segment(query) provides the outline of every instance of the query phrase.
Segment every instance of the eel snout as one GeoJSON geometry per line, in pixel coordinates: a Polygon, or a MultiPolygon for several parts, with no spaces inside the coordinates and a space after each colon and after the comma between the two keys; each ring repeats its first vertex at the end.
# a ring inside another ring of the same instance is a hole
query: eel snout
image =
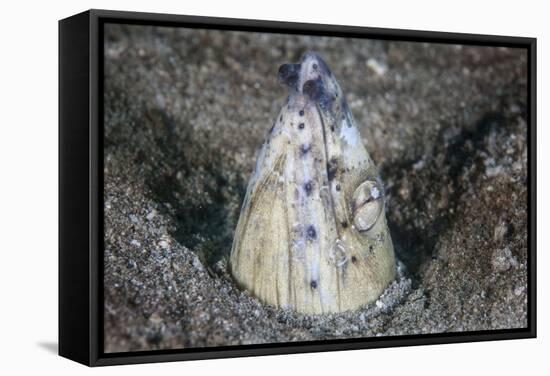
{"type": "Polygon", "coordinates": [[[318,104],[321,110],[329,112],[335,115],[340,106],[336,105],[340,102],[337,99],[342,97],[341,89],[334,78],[330,69],[323,59],[316,52],[306,52],[299,63],[287,63],[280,66],[278,73],[278,78],[279,82],[287,86],[290,90],[290,99],[303,96],[305,100],[318,104]]]}

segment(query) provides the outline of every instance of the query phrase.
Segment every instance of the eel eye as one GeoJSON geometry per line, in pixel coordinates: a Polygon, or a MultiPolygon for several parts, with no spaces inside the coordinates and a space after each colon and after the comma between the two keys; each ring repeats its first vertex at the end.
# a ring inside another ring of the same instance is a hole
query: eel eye
{"type": "Polygon", "coordinates": [[[374,180],[367,180],[360,185],[355,191],[352,199],[353,207],[353,222],[356,229],[361,232],[367,231],[373,227],[383,210],[384,205],[383,190],[382,184],[374,180]]]}

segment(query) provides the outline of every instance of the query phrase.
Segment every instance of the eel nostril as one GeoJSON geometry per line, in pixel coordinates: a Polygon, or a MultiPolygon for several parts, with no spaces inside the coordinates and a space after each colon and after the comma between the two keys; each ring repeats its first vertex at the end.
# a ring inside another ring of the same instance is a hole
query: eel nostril
{"type": "Polygon", "coordinates": [[[298,90],[297,86],[299,79],[300,72],[301,66],[300,64],[284,64],[280,66],[278,73],[278,81],[286,85],[295,90],[298,90]]]}

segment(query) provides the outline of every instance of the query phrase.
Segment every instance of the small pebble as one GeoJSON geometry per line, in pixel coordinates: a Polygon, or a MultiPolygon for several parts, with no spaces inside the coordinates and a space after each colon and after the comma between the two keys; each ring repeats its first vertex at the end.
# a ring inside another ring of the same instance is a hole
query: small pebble
{"type": "Polygon", "coordinates": [[[498,272],[503,272],[508,270],[513,267],[515,267],[519,264],[517,260],[508,247],[504,247],[506,248],[498,249],[494,252],[492,262],[493,269],[498,272]]]}
{"type": "Polygon", "coordinates": [[[379,76],[383,76],[387,72],[388,68],[386,64],[377,60],[373,58],[369,58],[366,63],[367,67],[373,71],[373,72],[379,76]]]}
{"type": "Polygon", "coordinates": [[[494,241],[497,242],[498,242],[502,241],[507,233],[508,229],[506,223],[502,222],[495,226],[494,233],[494,241]]]}
{"type": "Polygon", "coordinates": [[[151,220],[157,215],[157,212],[154,208],[152,211],[147,214],[146,219],[150,221],[151,220]]]}

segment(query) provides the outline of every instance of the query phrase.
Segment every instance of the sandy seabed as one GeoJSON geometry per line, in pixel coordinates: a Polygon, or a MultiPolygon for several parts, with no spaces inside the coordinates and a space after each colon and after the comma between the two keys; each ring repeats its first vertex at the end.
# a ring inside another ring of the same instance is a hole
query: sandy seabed
{"type": "Polygon", "coordinates": [[[527,50],[503,48],[198,30],[107,24],[105,29],[104,210],[105,217],[104,292],[105,352],[113,352],[449,332],[527,327],[527,50]],[[286,96],[286,89],[276,81],[279,64],[297,61],[306,50],[315,50],[326,60],[343,89],[366,146],[379,169],[388,194],[387,217],[398,259],[398,277],[376,303],[354,312],[315,316],[303,315],[266,306],[235,285],[227,271],[227,261],[240,208],[257,153],[286,96]]]}

